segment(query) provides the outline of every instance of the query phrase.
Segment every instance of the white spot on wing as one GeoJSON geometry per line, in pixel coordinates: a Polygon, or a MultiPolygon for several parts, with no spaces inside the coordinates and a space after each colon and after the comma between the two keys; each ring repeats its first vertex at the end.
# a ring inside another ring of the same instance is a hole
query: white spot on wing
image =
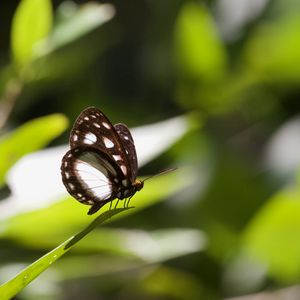
{"type": "Polygon", "coordinates": [[[121,156],[119,155],[113,155],[114,160],[119,161],[117,160],[122,160],[121,156]]]}
{"type": "Polygon", "coordinates": [[[92,144],[96,143],[97,139],[96,135],[92,133],[87,133],[89,134],[86,134],[84,139],[84,143],[88,144],[92,144]]]}
{"type": "Polygon", "coordinates": [[[112,128],[111,127],[108,123],[104,122],[102,122],[102,125],[108,129],[112,128]]]}
{"type": "Polygon", "coordinates": [[[98,169],[84,161],[78,160],[74,165],[75,170],[78,177],[84,189],[94,197],[100,199],[106,199],[110,197],[112,192],[110,180],[98,169]]]}
{"type": "Polygon", "coordinates": [[[94,153],[92,152],[86,152],[82,155],[81,155],[80,159],[85,162],[92,167],[96,168],[98,170],[102,173],[107,177],[109,177],[108,174],[110,173],[115,177],[117,176],[117,172],[115,169],[107,160],[103,159],[94,153]]]}
{"type": "Polygon", "coordinates": [[[123,179],[125,180],[122,180],[122,184],[123,186],[127,186],[128,182],[127,179],[123,179]]]}
{"type": "Polygon", "coordinates": [[[102,127],[97,123],[93,123],[94,126],[98,128],[102,127]]]}
{"type": "Polygon", "coordinates": [[[76,134],[74,134],[73,139],[73,140],[75,143],[78,139],[78,135],[76,134]]]}
{"type": "Polygon", "coordinates": [[[83,117],[85,118],[83,119],[88,121],[89,119],[89,117],[85,116],[87,117],[83,117]]]}
{"type": "Polygon", "coordinates": [[[121,165],[120,167],[122,171],[125,176],[127,175],[127,169],[125,165],[121,165]]]}
{"type": "Polygon", "coordinates": [[[114,143],[109,139],[105,137],[103,137],[103,141],[107,149],[108,148],[113,148],[114,147],[114,143]]]}
{"type": "Polygon", "coordinates": [[[128,136],[124,136],[125,141],[126,140],[129,140],[129,137],[128,136]]]}
{"type": "Polygon", "coordinates": [[[70,183],[68,183],[68,186],[71,187],[69,188],[73,190],[75,188],[74,184],[70,183]]]}

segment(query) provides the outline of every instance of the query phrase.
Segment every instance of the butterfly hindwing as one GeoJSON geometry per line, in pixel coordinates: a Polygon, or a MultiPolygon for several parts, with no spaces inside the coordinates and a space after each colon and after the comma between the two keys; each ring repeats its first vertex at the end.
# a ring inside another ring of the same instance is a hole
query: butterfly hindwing
{"type": "Polygon", "coordinates": [[[138,165],[137,156],[135,148],[134,141],[130,132],[127,126],[124,124],[119,123],[114,126],[121,140],[130,165],[132,180],[133,181],[137,176],[138,169],[138,165]]]}
{"type": "Polygon", "coordinates": [[[74,148],[68,151],[64,156],[61,169],[63,181],[69,193],[79,201],[85,204],[92,205],[97,202],[102,202],[106,203],[109,199],[114,199],[118,190],[118,181],[121,181],[125,179],[123,174],[113,160],[112,160],[106,155],[92,148],[86,147],[74,148]]]}

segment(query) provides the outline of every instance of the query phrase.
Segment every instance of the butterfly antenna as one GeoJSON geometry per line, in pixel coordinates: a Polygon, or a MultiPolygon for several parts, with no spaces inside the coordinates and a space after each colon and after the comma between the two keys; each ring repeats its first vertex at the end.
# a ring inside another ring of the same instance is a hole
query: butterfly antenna
{"type": "Polygon", "coordinates": [[[168,168],[170,169],[166,169],[159,172],[158,173],[148,177],[145,179],[141,181],[144,182],[149,179],[155,177],[166,174],[167,173],[177,170],[179,168],[168,168]]]}

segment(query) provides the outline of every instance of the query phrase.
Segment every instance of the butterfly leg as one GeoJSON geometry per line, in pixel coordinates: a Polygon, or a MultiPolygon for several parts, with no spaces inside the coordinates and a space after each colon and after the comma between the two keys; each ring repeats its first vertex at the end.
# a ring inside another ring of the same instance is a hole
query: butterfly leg
{"type": "Polygon", "coordinates": [[[130,207],[129,206],[130,201],[133,196],[133,195],[129,197],[127,202],[127,198],[126,200],[127,204],[126,207],[130,207]]]}
{"type": "Polygon", "coordinates": [[[117,199],[117,201],[114,207],[114,209],[117,207],[120,199],[117,199]]]}

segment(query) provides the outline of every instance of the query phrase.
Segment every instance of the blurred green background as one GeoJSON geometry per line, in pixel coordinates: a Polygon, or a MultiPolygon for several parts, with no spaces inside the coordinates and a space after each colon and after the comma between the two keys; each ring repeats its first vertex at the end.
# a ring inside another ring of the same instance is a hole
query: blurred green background
{"type": "MultiPolygon", "coordinates": [[[[168,143],[165,138],[154,144],[152,160],[143,162],[140,175],[145,176],[171,166],[179,166],[179,171],[146,182],[144,190],[133,198],[134,209],[93,232],[21,292],[15,299],[123,299],[253,299],[257,293],[269,292],[268,299],[297,299],[300,277],[300,195],[299,176],[300,150],[300,2],[296,0],[222,0],[200,1],[184,0],[71,1],[24,0],[20,1],[1,1],[0,78],[0,283],[4,282],[88,224],[92,219],[86,215],[87,207],[64,195],[56,199],[49,199],[48,191],[38,191],[39,182],[33,181],[33,187],[23,183],[30,172],[30,159],[25,168],[25,158],[43,155],[43,162],[35,175],[46,182],[51,180],[47,162],[55,149],[67,144],[70,127],[81,110],[89,106],[97,106],[115,123],[124,122],[130,127],[140,127],[140,135],[147,139],[148,131],[142,126],[165,121],[178,116],[182,122],[168,128],[170,136],[181,130],[181,134],[168,143]],[[17,188],[21,196],[27,193],[39,201],[32,203],[31,196],[23,197],[20,204],[17,200],[17,188]],[[23,165],[23,173],[14,172],[15,164],[23,165]],[[156,148],[162,148],[162,152],[154,154],[156,148]]],[[[162,136],[161,129],[151,131],[153,138],[162,136]]],[[[163,129],[166,123],[159,123],[163,129]]]]}

